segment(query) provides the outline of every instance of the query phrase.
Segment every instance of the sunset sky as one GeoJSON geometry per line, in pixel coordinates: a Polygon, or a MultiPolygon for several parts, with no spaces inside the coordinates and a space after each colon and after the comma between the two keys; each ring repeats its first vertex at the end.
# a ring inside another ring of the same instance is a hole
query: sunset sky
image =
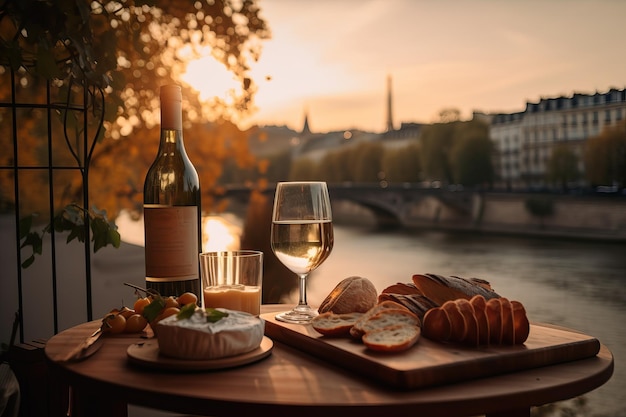
{"type": "Polygon", "coordinates": [[[541,98],[592,92],[626,87],[626,55],[624,51],[626,36],[626,1],[618,0],[457,0],[259,0],[260,8],[272,31],[272,39],[265,42],[260,62],[255,65],[252,75],[259,86],[256,102],[259,110],[241,126],[253,124],[283,124],[298,130],[302,127],[304,112],[308,110],[310,127],[315,132],[356,128],[382,132],[386,125],[386,76],[392,75],[394,122],[397,128],[402,121],[433,122],[443,108],[458,108],[463,119],[470,118],[473,110],[488,112],[513,112],[523,110],[527,101],[535,101],[541,98]]]}

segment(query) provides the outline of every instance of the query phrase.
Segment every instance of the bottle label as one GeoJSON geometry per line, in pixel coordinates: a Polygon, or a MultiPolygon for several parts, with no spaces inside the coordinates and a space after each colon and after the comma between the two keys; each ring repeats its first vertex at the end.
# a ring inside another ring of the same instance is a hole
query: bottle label
{"type": "Polygon", "coordinates": [[[169,206],[146,204],[144,208],[145,250],[146,280],[154,282],[177,281],[199,278],[198,241],[198,215],[196,206],[169,206]]]}

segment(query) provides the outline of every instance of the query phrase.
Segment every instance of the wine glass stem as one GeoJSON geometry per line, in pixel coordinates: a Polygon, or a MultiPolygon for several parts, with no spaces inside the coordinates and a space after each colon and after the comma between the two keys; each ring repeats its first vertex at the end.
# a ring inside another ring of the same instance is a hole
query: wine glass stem
{"type": "Polygon", "coordinates": [[[299,297],[300,297],[299,301],[298,306],[308,306],[307,302],[306,287],[306,279],[308,274],[298,274],[299,278],[299,297]]]}

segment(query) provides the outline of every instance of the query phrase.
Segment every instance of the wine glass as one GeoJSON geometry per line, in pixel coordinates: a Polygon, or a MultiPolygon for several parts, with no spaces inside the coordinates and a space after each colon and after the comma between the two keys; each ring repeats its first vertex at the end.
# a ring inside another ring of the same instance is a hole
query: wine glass
{"type": "Polygon", "coordinates": [[[299,277],[299,303],[290,311],[277,314],[276,319],[284,322],[306,324],[317,315],[317,311],[308,306],[306,295],[306,279],[308,274],[324,262],[330,254],[334,241],[330,200],[326,182],[279,182],[276,188],[272,215],[271,246],[274,253],[281,262],[299,277]]]}

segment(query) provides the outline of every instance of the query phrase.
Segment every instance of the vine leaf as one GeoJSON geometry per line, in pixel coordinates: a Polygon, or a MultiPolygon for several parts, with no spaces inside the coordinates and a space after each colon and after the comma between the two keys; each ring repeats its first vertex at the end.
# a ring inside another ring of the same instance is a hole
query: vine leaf
{"type": "Polygon", "coordinates": [[[32,214],[21,219],[19,223],[19,229],[21,248],[32,247],[32,254],[22,262],[22,268],[27,268],[35,262],[35,255],[43,254],[43,235],[54,231],[60,233],[68,232],[66,243],[76,239],[84,243],[86,238],[85,225],[85,216],[89,216],[89,221],[93,244],[94,253],[106,246],[110,245],[118,249],[122,240],[114,222],[107,220],[106,211],[95,208],[87,210],[75,204],[69,204],[40,232],[32,231],[33,221],[37,214],[32,214]]]}

